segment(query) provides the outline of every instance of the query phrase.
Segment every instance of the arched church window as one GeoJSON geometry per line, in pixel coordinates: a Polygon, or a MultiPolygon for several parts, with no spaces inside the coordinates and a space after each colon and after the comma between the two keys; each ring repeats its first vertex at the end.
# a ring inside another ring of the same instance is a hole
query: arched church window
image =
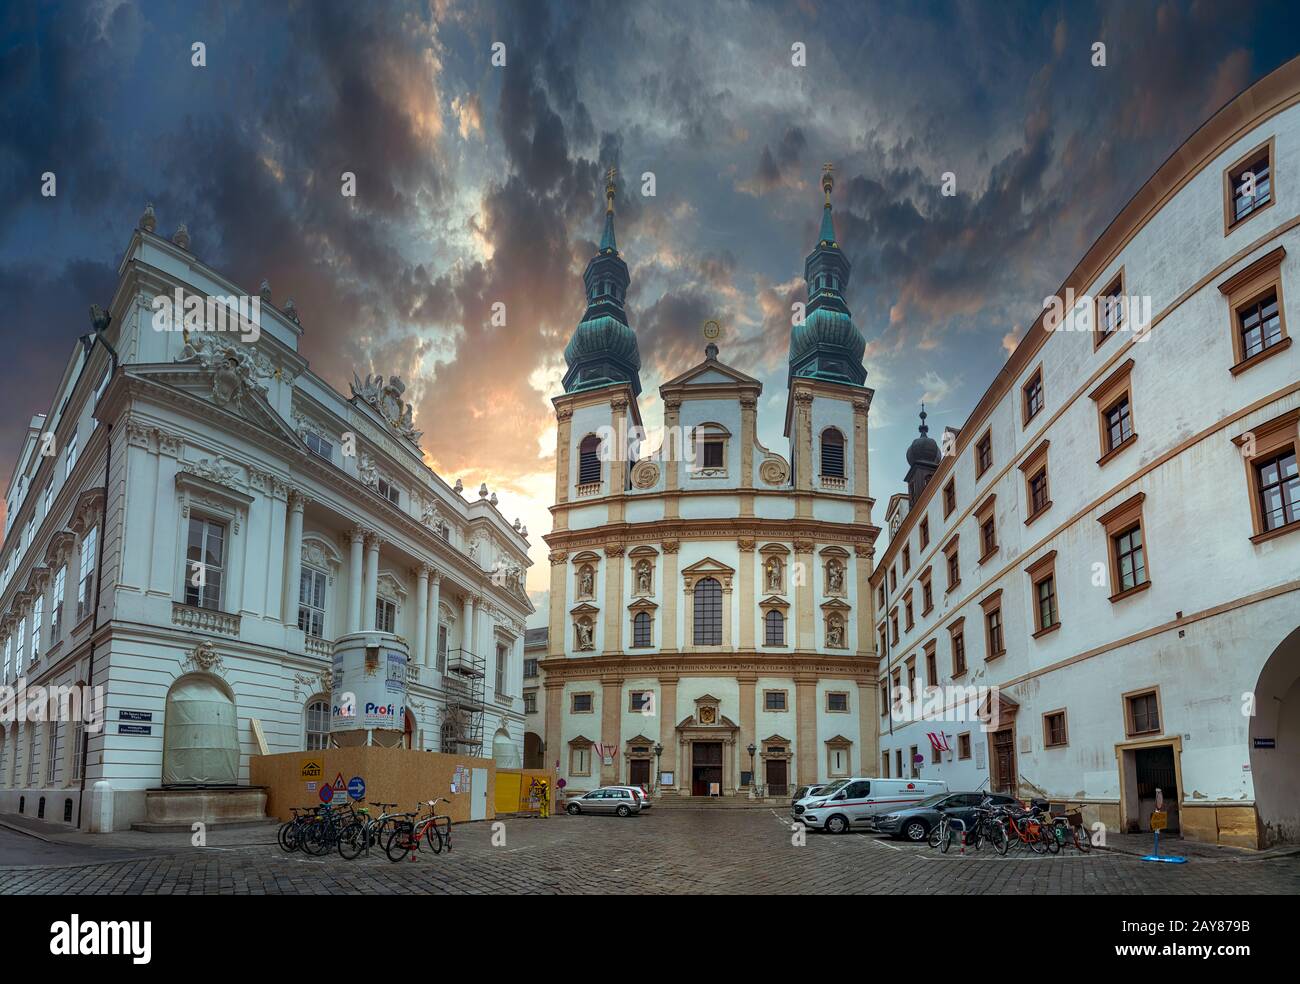
{"type": "Polygon", "coordinates": [[[600,439],[595,435],[589,435],[582,440],[579,446],[579,462],[578,485],[597,483],[601,482],[601,465],[599,453],[600,445],[600,439]]]}
{"type": "Polygon", "coordinates": [[[330,724],[330,709],[328,701],[322,698],[318,698],[308,702],[306,709],[306,739],[305,744],[306,750],[316,750],[329,748],[330,724]]]}
{"type": "Polygon", "coordinates": [[[645,648],[652,646],[651,635],[651,615],[647,612],[638,612],[633,618],[633,647],[640,648],[645,648]]]}
{"type": "Polygon", "coordinates": [[[821,473],[823,477],[845,478],[844,437],[837,428],[827,428],[821,434],[821,473]]]}
{"type": "Polygon", "coordinates": [[[722,594],[720,582],[714,578],[702,578],[696,585],[694,591],[694,645],[722,645],[722,594]]]}
{"type": "Polygon", "coordinates": [[[785,619],[783,613],[778,610],[772,609],[765,614],[765,644],[769,646],[785,646],[785,619]]]}

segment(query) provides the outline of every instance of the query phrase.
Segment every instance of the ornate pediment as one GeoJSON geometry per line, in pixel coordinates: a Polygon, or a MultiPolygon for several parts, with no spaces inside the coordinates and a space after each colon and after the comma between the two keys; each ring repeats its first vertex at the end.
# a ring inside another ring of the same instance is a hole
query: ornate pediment
{"type": "Polygon", "coordinates": [[[241,408],[244,401],[250,395],[267,398],[267,387],[263,380],[274,378],[278,372],[268,359],[247,342],[241,341],[238,335],[227,336],[204,332],[192,332],[185,330],[184,335],[184,347],[176,362],[196,364],[211,374],[210,385],[210,399],[222,406],[241,408]]]}
{"type": "Polygon", "coordinates": [[[418,448],[422,432],[415,430],[412,420],[414,406],[402,399],[406,387],[400,377],[391,375],[386,383],[382,374],[367,374],[364,384],[354,371],[351,387],[352,397],[370,406],[395,432],[418,448]]]}

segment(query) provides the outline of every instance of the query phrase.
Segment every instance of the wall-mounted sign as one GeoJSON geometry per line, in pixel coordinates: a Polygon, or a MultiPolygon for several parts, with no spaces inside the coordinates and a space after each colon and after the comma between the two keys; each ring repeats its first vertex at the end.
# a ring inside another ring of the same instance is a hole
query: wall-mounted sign
{"type": "Polygon", "coordinates": [[[1253,747],[1257,749],[1275,749],[1277,741],[1273,738],[1258,737],[1253,739],[1253,747]]]}
{"type": "Polygon", "coordinates": [[[149,711],[131,710],[118,710],[118,721],[141,722],[152,722],[153,718],[153,712],[149,711]]]}
{"type": "Polygon", "coordinates": [[[125,724],[119,723],[118,728],[118,735],[125,735],[152,736],[152,725],[141,725],[125,724]]]}
{"type": "Polygon", "coordinates": [[[300,780],[305,781],[314,781],[322,778],[323,768],[323,758],[313,756],[311,757],[305,757],[301,760],[300,771],[300,780]]]}

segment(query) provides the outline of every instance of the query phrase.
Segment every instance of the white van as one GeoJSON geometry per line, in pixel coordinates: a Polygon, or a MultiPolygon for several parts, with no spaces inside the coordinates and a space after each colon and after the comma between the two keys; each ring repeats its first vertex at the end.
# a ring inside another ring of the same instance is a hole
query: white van
{"type": "Polygon", "coordinates": [[[831,833],[843,833],[852,828],[866,828],[876,815],[895,811],[933,795],[948,792],[947,782],[937,780],[864,778],[855,777],[833,786],[822,794],[802,801],[794,806],[794,819],[814,829],[822,829],[831,833]]]}

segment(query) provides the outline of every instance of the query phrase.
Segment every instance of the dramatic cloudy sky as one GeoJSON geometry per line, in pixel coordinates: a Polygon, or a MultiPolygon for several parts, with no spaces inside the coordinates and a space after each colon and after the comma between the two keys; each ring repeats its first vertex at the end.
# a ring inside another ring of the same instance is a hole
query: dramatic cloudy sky
{"type": "Polygon", "coordinates": [[[549,398],[559,390],[563,346],[583,310],[580,273],[599,236],[604,168],[655,175],[657,195],[642,197],[639,180],[619,189],[619,241],[633,278],[627,306],[641,346],[646,423],[662,420],[657,385],[701,358],[700,323],[713,316],[723,323],[722,358],[765,381],[759,429],[768,446],[780,447],[790,310],[819,217],[821,162],[835,162],[838,234],[854,265],[849,301],[869,347],[872,491],[881,505],[902,486],[903,456],[924,397],[937,427],[960,424],[1042,303],[1146,176],[1218,106],[1297,52],[1300,24],[1294,4],[1233,2],[989,3],[475,2],[152,3],[104,0],[80,4],[4,3],[0,11],[0,285],[0,471],[7,477],[30,414],[45,411],[91,303],[110,300],[117,264],[144,202],[155,202],[161,232],[186,222],[196,254],[251,292],[267,276],[278,298],[293,295],[307,330],[302,346],[315,370],[344,390],[354,367],[404,375],[410,385],[429,463],[451,481],[486,482],[535,535],[533,587],[542,588],[555,444],[549,398]],[[357,174],[356,199],[340,195],[340,172],[357,174]],[[57,173],[57,197],[39,196],[43,171],[57,173]],[[1106,43],[1106,68],[1089,65],[1094,41],[1106,43]],[[192,42],[206,44],[207,67],[191,67],[192,42]],[[941,174],[955,173],[958,195],[940,196],[941,174]],[[507,325],[490,325],[493,302],[506,303],[507,325]],[[793,43],[806,44],[807,66],[791,65],[793,43]],[[491,65],[492,43],[505,44],[506,66],[491,65]]]}

